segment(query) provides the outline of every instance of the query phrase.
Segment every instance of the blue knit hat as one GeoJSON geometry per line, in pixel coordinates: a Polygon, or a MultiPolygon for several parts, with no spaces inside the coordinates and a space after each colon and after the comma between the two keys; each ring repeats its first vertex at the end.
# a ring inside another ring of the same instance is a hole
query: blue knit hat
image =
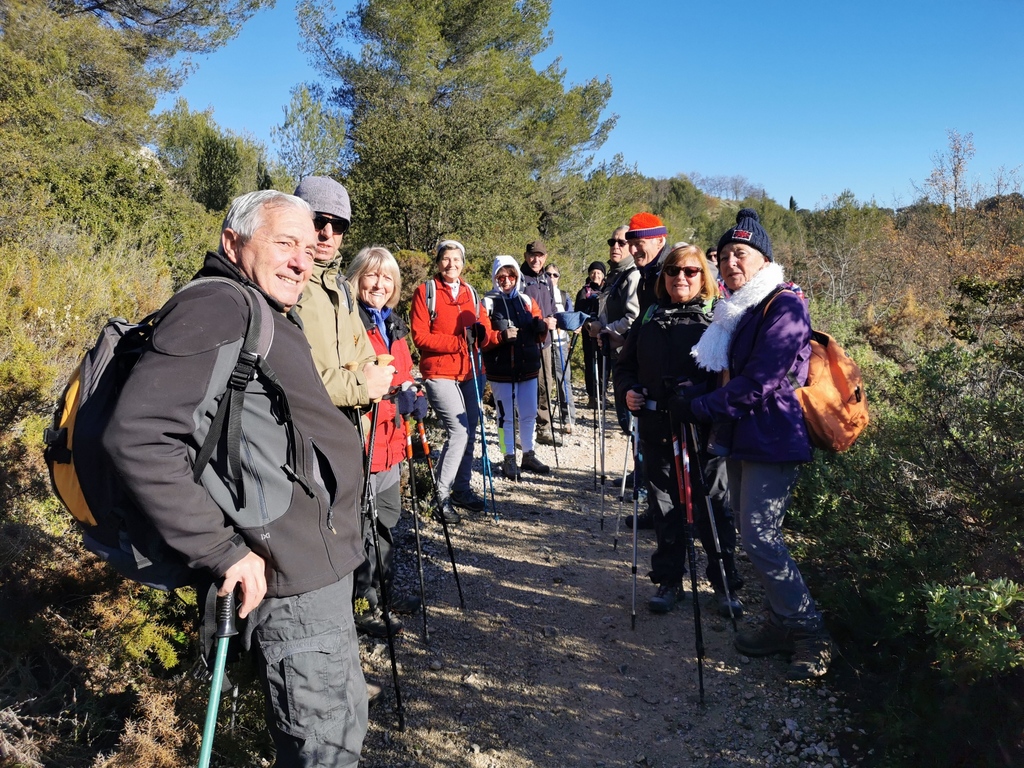
{"type": "Polygon", "coordinates": [[[720,252],[725,245],[733,242],[746,244],[756,249],[764,255],[768,261],[773,261],[771,241],[759,221],[759,215],[754,209],[744,208],[739,211],[736,216],[737,225],[724,233],[718,242],[717,248],[720,252]]]}

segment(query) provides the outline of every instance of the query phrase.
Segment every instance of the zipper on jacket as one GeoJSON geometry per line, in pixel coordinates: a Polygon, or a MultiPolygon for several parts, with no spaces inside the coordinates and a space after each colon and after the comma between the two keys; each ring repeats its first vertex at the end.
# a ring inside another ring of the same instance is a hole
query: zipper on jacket
{"type": "MultiPolygon", "coordinates": [[[[252,475],[258,501],[258,506],[261,520],[264,524],[268,524],[270,520],[262,478],[260,474],[259,469],[253,457],[251,448],[248,442],[245,432],[243,430],[240,437],[240,443],[245,455],[248,466],[252,475]]],[[[244,470],[242,481],[244,484],[244,470]]]]}

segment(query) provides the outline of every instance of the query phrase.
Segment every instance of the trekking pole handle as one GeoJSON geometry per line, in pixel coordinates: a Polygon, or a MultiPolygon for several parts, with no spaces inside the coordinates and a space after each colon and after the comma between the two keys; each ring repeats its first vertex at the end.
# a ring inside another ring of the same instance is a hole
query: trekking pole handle
{"type": "Polygon", "coordinates": [[[231,591],[226,595],[218,595],[216,599],[216,638],[224,638],[234,636],[238,634],[236,623],[236,618],[237,608],[235,591],[231,591]]]}

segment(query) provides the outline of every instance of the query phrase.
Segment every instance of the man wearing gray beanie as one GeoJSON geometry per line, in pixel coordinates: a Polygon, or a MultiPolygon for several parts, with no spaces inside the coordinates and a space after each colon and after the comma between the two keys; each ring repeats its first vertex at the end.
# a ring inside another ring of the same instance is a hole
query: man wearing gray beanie
{"type": "MultiPolygon", "coordinates": [[[[317,369],[333,402],[355,422],[371,404],[389,392],[395,368],[390,363],[380,366],[360,316],[354,292],[341,272],[339,251],[351,220],[351,207],[348,193],[344,186],[329,177],[313,176],[304,178],[295,190],[295,195],[309,203],[314,212],[314,227],[317,233],[317,246],[311,278],[297,306],[317,369]]],[[[387,637],[387,627],[375,596],[356,594],[355,598],[366,597],[370,609],[355,613],[356,626],[360,632],[376,637],[387,637]]],[[[412,601],[391,595],[391,611],[414,612],[420,609],[419,600],[412,601]]],[[[392,631],[402,630],[401,622],[391,613],[392,631]]],[[[356,577],[357,592],[364,580],[356,577]]]]}

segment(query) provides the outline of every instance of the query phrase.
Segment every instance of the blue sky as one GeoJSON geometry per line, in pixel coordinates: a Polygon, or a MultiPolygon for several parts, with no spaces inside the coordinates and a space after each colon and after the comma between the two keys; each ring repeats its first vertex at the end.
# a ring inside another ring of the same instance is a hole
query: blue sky
{"type": "MultiPolygon", "coordinates": [[[[802,207],[817,208],[847,188],[860,200],[887,205],[911,203],[933,167],[933,157],[946,149],[948,129],[973,134],[976,154],[968,173],[973,180],[989,185],[1000,168],[1010,172],[1024,165],[1024,105],[1018,81],[1024,69],[1024,0],[810,2],[690,2],[686,0],[552,0],[550,28],[554,42],[537,63],[539,69],[560,56],[568,84],[609,76],[614,91],[607,111],[619,115],[617,126],[597,157],[605,160],[618,153],[647,176],[668,177],[681,173],[747,177],[784,206],[792,195],[802,207]]],[[[291,87],[318,78],[299,49],[294,3],[280,0],[277,7],[253,17],[237,38],[213,55],[195,60],[198,68],[180,92],[193,110],[212,107],[219,126],[250,134],[271,148],[270,128],[281,122],[291,87]]],[[[345,14],[355,3],[336,0],[337,13],[345,14]]],[[[169,108],[173,95],[157,107],[169,108]]]]}

